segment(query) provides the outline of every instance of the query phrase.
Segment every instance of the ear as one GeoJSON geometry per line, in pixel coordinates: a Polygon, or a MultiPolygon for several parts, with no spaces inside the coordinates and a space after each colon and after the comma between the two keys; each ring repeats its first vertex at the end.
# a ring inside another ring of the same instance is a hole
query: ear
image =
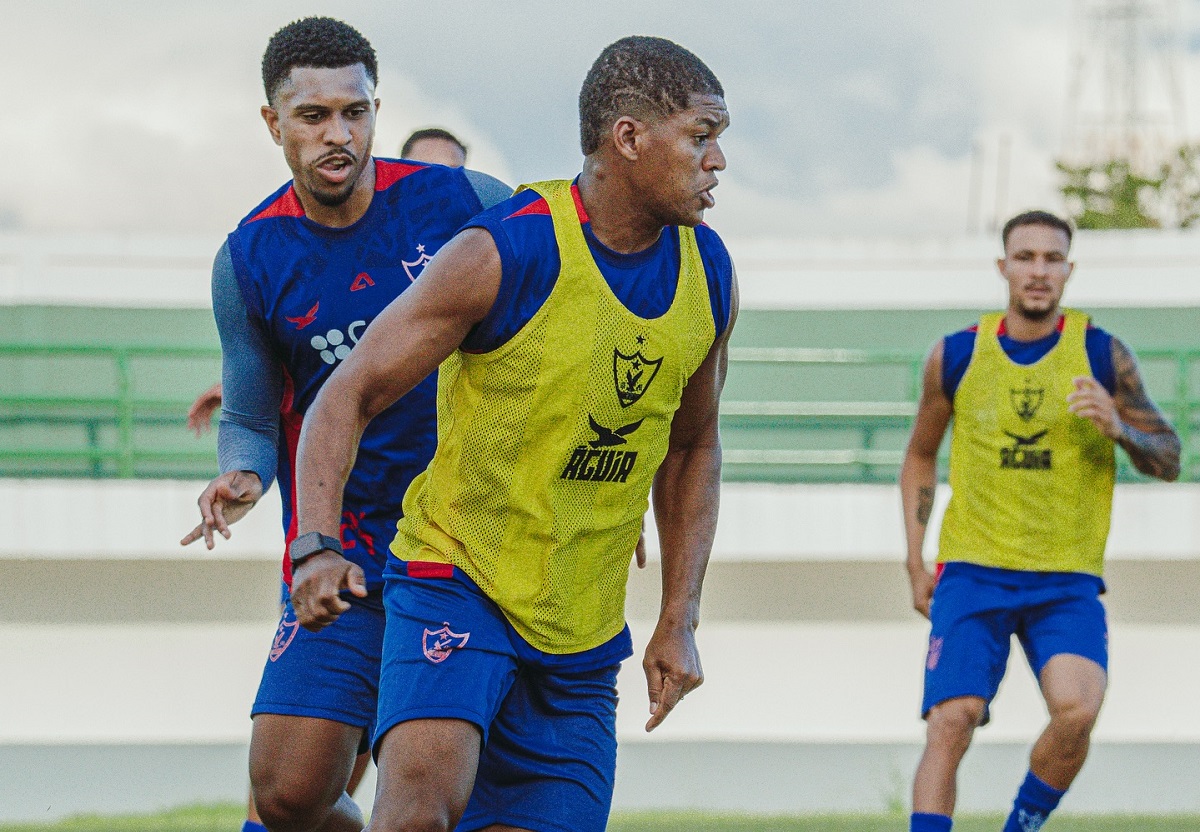
{"type": "Polygon", "coordinates": [[[278,145],[282,145],[282,139],[279,127],[279,114],[271,105],[262,105],[260,112],[262,117],[268,128],[274,142],[278,145]]]}
{"type": "Polygon", "coordinates": [[[995,261],[997,270],[1002,278],[1007,281],[1006,266],[1007,261],[1006,258],[999,258],[995,261]]]}
{"type": "Polygon", "coordinates": [[[614,146],[618,154],[629,161],[636,161],[639,157],[639,138],[645,129],[645,124],[631,116],[626,115],[618,118],[613,124],[611,133],[614,146]]]}

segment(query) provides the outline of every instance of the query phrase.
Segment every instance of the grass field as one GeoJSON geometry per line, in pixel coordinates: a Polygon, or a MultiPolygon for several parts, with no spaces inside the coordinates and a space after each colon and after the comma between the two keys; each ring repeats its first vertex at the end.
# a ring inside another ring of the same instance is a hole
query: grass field
{"type": "MultiPolygon", "coordinates": [[[[750,817],[653,813],[615,815],[609,825],[610,832],[906,832],[906,817],[895,816],[750,817]]],[[[0,832],[238,832],[243,816],[241,806],[231,805],[190,807],[150,816],[122,817],[78,817],[47,825],[0,825],[0,832]]],[[[1200,816],[1149,817],[1145,816],[1064,816],[1053,817],[1043,832],[1197,832],[1200,828],[1200,816]]],[[[1004,821],[1000,816],[965,816],[955,820],[955,832],[997,832],[1004,821]]]]}

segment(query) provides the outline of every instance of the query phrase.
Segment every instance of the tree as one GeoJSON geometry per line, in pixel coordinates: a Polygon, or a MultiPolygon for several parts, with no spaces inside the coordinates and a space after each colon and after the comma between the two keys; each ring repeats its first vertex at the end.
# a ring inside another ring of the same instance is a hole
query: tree
{"type": "Polygon", "coordinates": [[[1200,223],[1200,144],[1181,145],[1163,167],[1163,178],[1162,195],[1168,201],[1175,225],[1180,228],[1189,228],[1200,223]]]}
{"type": "Polygon", "coordinates": [[[1161,221],[1151,213],[1155,207],[1164,181],[1159,178],[1148,178],[1135,173],[1127,159],[1113,159],[1099,164],[1072,166],[1060,161],[1055,163],[1063,179],[1059,189],[1066,200],[1073,220],[1079,229],[1121,229],[1162,227],[1161,221]]]}
{"type": "Polygon", "coordinates": [[[1059,160],[1055,165],[1062,178],[1059,186],[1075,224],[1082,229],[1122,229],[1170,227],[1187,228],[1200,224],[1200,144],[1185,144],[1176,149],[1153,175],[1139,173],[1127,159],[1114,159],[1090,165],[1071,165],[1059,160]]]}

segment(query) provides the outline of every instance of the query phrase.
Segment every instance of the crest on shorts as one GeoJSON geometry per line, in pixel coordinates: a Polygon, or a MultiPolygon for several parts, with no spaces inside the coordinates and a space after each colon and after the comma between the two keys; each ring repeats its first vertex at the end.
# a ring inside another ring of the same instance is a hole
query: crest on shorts
{"type": "MultiPolygon", "coordinates": [[[[655,378],[664,360],[662,357],[652,360],[648,358],[639,350],[628,356],[614,348],[613,363],[613,374],[617,397],[622,408],[629,407],[641,398],[655,378]]],[[[645,343],[645,338],[639,335],[638,340],[639,345],[645,343]]]]}
{"type": "Polygon", "coordinates": [[[1027,381],[1026,387],[1015,389],[1010,389],[1010,400],[1015,413],[1025,422],[1031,421],[1036,415],[1043,401],[1045,392],[1044,388],[1034,388],[1029,386],[1027,381]]]}
{"type": "Polygon", "coordinates": [[[936,669],[940,660],[944,639],[941,637],[930,637],[926,663],[927,670],[932,671],[936,669]]]}
{"type": "Polygon", "coordinates": [[[274,662],[278,660],[294,640],[299,628],[299,623],[293,610],[289,607],[281,619],[269,653],[269,661],[274,662]]]}
{"type": "Polygon", "coordinates": [[[418,257],[413,261],[400,260],[408,278],[414,282],[420,275],[426,264],[432,260],[432,256],[425,252],[425,247],[422,243],[416,246],[418,257]]]}
{"type": "Polygon", "coordinates": [[[469,640],[470,633],[459,634],[452,632],[447,621],[439,630],[431,630],[427,628],[424,630],[422,647],[425,657],[431,662],[436,664],[445,661],[451,654],[453,650],[463,648],[469,640]]]}

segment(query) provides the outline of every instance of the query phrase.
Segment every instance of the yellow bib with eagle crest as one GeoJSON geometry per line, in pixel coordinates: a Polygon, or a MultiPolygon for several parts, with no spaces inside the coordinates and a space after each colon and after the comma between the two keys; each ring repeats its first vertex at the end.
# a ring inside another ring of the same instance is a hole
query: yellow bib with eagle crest
{"type": "Polygon", "coordinates": [[[669,311],[655,319],[642,318],[630,312],[610,290],[589,249],[568,180],[527,185],[548,201],[562,265],[553,289],[540,309],[511,340],[490,353],[474,354],[457,351],[439,368],[437,450],[428,468],[410,486],[391,551],[401,559],[450,563],[462,570],[496,603],[519,634],[538,650],[556,654],[580,652],[605,643],[622,631],[627,577],[655,473],[666,455],[671,424],[687,381],[705,359],[716,337],[704,268],[692,229],[680,227],[680,271],[669,311]]]}
{"type": "Polygon", "coordinates": [[[1015,363],[1004,353],[998,334],[1004,313],[982,315],[970,364],[953,398],[954,417],[949,476],[952,494],[941,528],[938,559],[1016,570],[1103,574],[1103,555],[1109,530],[1115,473],[1114,444],[1089,421],[1069,412],[1066,398],[1074,389],[1073,378],[1093,375],[1084,343],[1089,316],[1067,309],[1059,342],[1036,363],[1026,366],[1015,363]]]}

